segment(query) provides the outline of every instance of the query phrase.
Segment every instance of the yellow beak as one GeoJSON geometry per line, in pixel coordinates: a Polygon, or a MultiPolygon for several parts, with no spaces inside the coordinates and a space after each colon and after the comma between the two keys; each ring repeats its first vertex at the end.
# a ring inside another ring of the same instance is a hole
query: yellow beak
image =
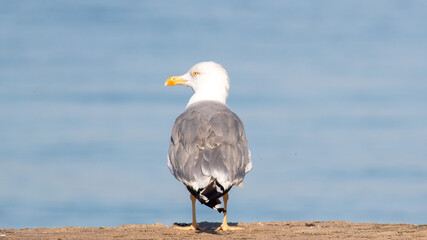
{"type": "Polygon", "coordinates": [[[188,81],[184,79],[183,80],[182,76],[174,76],[170,77],[166,80],[165,85],[166,86],[183,85],[188,81]]]}

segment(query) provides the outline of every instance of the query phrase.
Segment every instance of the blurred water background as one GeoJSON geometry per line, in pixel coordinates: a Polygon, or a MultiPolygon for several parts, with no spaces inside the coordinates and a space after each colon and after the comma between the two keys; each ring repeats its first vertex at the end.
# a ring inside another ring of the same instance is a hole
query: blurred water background
{"type": "MultiPolygon", "coordinates": [[[[212,60],[226,66],[232,79],[228,105],[244,120],[255,169],[246,176],[244,189],[235,188],[230,192],[229,221],[236,222],[306,220],[339,220],[365,222],[427,224],[427,3],[421,1],[213,1],[56,1],[51,0],[15,1],[0,0],[0,228],[83,226],[117,226],[121,225],[184,222],[191,222],[191,204],[185,187],[170,174],[165,161],[173,121],[184,109],[192,92],[186,87],[163,87],[167,77],[184,73],[196,62],[212,60]]],[[[197,204],[198,221],[222,221],[222,215],[197,204]]]]}

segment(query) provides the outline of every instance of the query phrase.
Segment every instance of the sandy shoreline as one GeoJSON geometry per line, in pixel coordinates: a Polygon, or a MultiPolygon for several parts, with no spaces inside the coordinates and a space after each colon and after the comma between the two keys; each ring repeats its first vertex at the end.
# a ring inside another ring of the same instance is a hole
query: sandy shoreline
{"type": "Polygon", "coordinates": [[[13,239],[53,239],[57,240],[62,239],[286,239],[290,238],[293,239],[427,239],[427,225],[395,224],[359,223],[353,223],[341,221],[331,221],[325,222],[317,221],[309,222],[299,221],[297,222],[271,222],[237,223],[233,224],[242,228],[242,230],[223,232],[218,232],[214,230],[220,223],[215,223],[203,222],[199,224],[203,230],[199,231],[187,231],[175,229],[171,226],[169,226],[158,223],[151,225],[126,225],[118,227],[101,227],[97,228],[81,227],[47,228],[25,229],[18,230],[12,229],[0,229],[0,240],[13,239]]]}

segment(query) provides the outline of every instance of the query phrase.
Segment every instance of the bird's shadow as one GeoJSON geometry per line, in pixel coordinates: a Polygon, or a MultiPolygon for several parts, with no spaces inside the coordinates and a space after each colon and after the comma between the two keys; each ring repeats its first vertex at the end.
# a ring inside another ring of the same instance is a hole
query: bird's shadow
{"type": "MultiPolygon", "coordinates": [[[[209,222],[203,221],[205,222],[198,222],[199,226],[200,229],[195,232],[198,233],[204,233],[217,234],[220,232],[215,229],[218,229],[221,225],[223,223],[217,222],[209,222]]],[[[186,227],[192,225],[189,223],[174,223],[173,226],[182,227],[186,227]]],[[[238,224],[239,223],[228,222],[228,225],[231,226],[237,226],[238,224]]]]}

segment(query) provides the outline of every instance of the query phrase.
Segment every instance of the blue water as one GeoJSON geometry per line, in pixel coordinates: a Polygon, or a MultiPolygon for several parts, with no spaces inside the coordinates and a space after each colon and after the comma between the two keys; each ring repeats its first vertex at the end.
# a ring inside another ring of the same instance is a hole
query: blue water
{"type": "MultiPolygon", "coordinates": [[[[220,1],[210,3],[194,1],[45,1],[0,1],[0,228],[83,226],[117,226],[125,224],[191,222],[191,205],[186,188],[172,177],[165,164],[170,132],[175,118],[183,111],[192,92],[184,87],[163,87],[164,81],[171,75],[183,74],[198,61],[215,60],[226,67],[232,80],[228,105],[244,120],[255,169],[246,176],[244,189],[236,188],[230,192],[229,221],[348,220],[346,221],[427,224],[427,42],[427,4],[423,1],[220,1]]],[[[211,209],[197,205],[198,221],[221,221],[222,216],[211,209]]]]}

